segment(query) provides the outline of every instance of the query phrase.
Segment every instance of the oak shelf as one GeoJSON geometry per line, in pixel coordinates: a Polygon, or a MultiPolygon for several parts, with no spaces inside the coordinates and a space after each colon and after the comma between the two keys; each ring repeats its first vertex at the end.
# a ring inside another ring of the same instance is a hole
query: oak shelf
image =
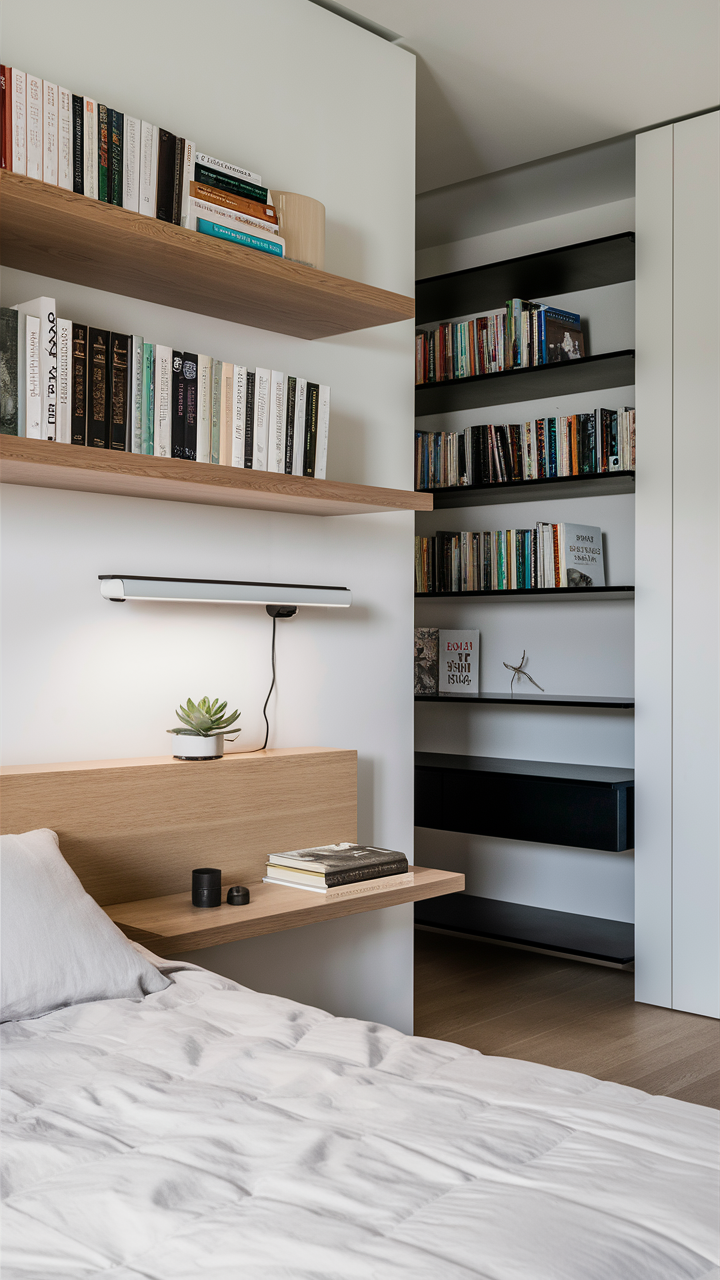
{"type": "Polygon", "coordinates": [[[75,446],[10,436],[0,436],[0,482],[22,485],[143,498],[299,514],[329,516],[408,510],[432,510],[432,495],[244,469],[75,446]]]}
{"type": "Polygon", "coordinates": [[[2,265],[192,312],[306,339],[322,338],[413,318],[414,299],[237,245],[233,245],[4,170],[0,174],[0,249],[2,265]]]}

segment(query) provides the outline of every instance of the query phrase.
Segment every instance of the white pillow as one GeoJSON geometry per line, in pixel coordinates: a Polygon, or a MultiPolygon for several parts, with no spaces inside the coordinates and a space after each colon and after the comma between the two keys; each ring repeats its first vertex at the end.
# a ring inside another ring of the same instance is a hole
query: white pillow
{"type": "Polygon", "coordinates": [[[4,835],[0,840],[1,959],[2,963],[0,1021],[34,1018],[62,1006],[104,999],[123,998],[141,999],[144,995],[165,989],[171,982],[136,952],[124,935],[86,891],[60,852],[57,834],[47,828],[15,835],[4,835]]]}

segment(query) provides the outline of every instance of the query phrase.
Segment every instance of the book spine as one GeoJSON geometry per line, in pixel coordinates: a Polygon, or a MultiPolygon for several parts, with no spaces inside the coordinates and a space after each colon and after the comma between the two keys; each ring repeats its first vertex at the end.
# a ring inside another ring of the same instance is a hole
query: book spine
{"type": "Polygon", "coordinates": [[[28,74],[26,78],[26,110],[27,114],[26,137],[26,172],[27,176],[37,180],[42,180],[43,168],[43,121],[42,117],[43,101],[43,81],[38,77],[28,74]]]}
{"type": "Polygon", "coordinates": [[[26,438],[42,439],[42,401],[40,367],[40,318],[27,315],[20,318],[20,323],[25,322],[26,345],[25,350],[26,357],[25,380],[26,393],[25,398],[26,414],[25,431],[26,438]]]}
{"type": "Polygon", "coordinates": [[[245,468],[245,434],[247,399],[247,367],[233,365],[232,423],[231,466],[245,468]]]}
{"type": "Polygon", "coordinates": [[[258,368],[255,372],[255,403],[254,426],[253,469],[266,471],[268,460],[268,444],[270,413],[271,370],[258,368]]]}
{"type": "Polygon", "coordinates": [[[269,434],[267,470],[277,473],[284,473],[285,449],[285,417],[286,379],[282,372],[273,370],[271,377],[269,434]]]}
{"type": "Polygon", "coordinates": [[[57,412],[57,318],[54,299],[43,299],[43,309],[40,318],[40,365],[42,408],[42,423],[41,438],[49,440],[56,440],[57,412]]]}
{"type": "Polygon", "coordinates": [[[108,144],[109,160],[108,183],[108,202],[122,208],[123,200],[124,172],[123,156],[124,148],[124,113],[114,110],[108,110],[108,127],[109,133],[108,144]]]}
{"type": "Polygon", "coordinates": [[[20,318],[16,310],[3,307],[0,311],[0,434],[15,436],[19,434],[18,341],[18,326],[20,318]]]}
{"type": "Polygon", "coordinates": [[[123,184],[122,203],[123,207],[134,212],[139,212],[140,176],[141,121],[125,114],[124,121],[123,146],[123,184]]]}
{"type": "Polygon", "coordinates": [[[195,163],[210,168],[219,174],[223,174],[233,178],[246,181],[258,187],[262,187],[262,182],[260,176],[245,169],[220,160],[204,153],[196,153],[195,163]]]}
{"type": "Polygon", "coordinates": [[[405,857],[401,856],[391,862],[336,871],[327,871],[323,874],[318,873],[314,876],[295,867],[286,867],[276,862],[268,862],[266,870],[268,875],[293,879],[293,872],[298,878],[296,883],[312,885],[314,879],[319,882],[318,886],[330,889],[362,883],[369,880],[377,880],[400,874],[408,874],[408,863],[405,857]]]}
{"type": "Polygon", "coordinates": [[[73,94],[72,99],[73,127],[73,191],[80,194],[84,194],[84,102],[82,96],[73,94]]]}
{"type": "Polygon", "coordinates": [[[197,432],[197,461],[209,464],[211,459],[211,422],[212,400],[212,358],[199,353],[198,360],[197,432]]]}
{"type": "Polygon", "coordinates": [[[314,474],[316,478],[326,479],[327,458],[329,431],[330,391],[329,385],[319,385],[318,406],[317,444],[314,474]]]}
{"type": "Polygon", "coordinates": [[[158,136],[157,191],[156,204],[156,219],[172,223],[175,149],[176,137],[166,130],[160,129],[158,136]]]}
{"type": "Polygon", "coordinates": [[[175,149],[173,165],[172,219],[173,225],[180,225],[182,201],[182,184],[184,151],[185,139],[176,136],[175,143],[175,149]]]}
{"type": "Polygon", "coordinates": [[[205,185],[251,200],[264,205],[270,203],[267,188],[251,182],[244,178],[236,176],[213,166],[205,164],[200,156],[196,156],[194,180],[205,185]]]}
{"type": "Polygon", "coordinates": [[[62,190],[73,190],[73,121],[72,94],[62,87],[58,87],[58,185],[62,190]]]}
{"type": "Polygon", "coordinates": [[[194,180],[195,144],[191,141],[185,138],[183,148],[181,170],[180,215],[180,225],[188,227],[188,213],[190,194],[190,187],[194,180]]]}
{"type": "Polygon", "coordinates": [[[140,162],[139,213],[155,218],[157,202],[158,150],[158,142],[159,132],[158,127],[142,120],[140,135],[140,162]]]}
{"type": "Polygon", "coordinates": [[[90,326],[88,333],[88,359],[89,379],[87,425],[87,447],[109,448],[110,410],[110,367],[109,362],[110,332],[90,326]]]}
{"type": "Polygon", "coordinates": [[[202,218],[197,218],[196,229],[199,233],[239,244],[274,256],[283,257],[285,250],[285,242],[280,236],[270,236],[266,237],[258,231],[251,232],[242,230],[241,226],[228,226],[216,220],[212,221],[202,218]]]}
{"type": "Polygon", "coordinates": [[[255,372],[248,370],[247,377],[246,400],[245,442],[244,451],[244,465],[246,469],[251,469],[253,464],[254,444],[255,394],[255,387],[256,383],[255,372]]]}
{"type": "Polygon", "coordinates": [[[93,199],[98,199],[98,182],[97,173],[98,157],[97,116],[96,101],[86,97],[83,101],[84,123],[83,154],[83,191],[86,196],[93,199]]]}
{"type": "Polygon", "coordinates": [[[142,337],[134,334],[131,338],[131,358],[129,362],[129,403],[130,407],[129,422],[129,435],[126,444],[127,451],[137,454],[143,454],[143,381],[144,341],[142,337]]]}
{"type": "Polygon", "coordinates": [[[306,403],[305,426],[305,439],[303,463],[303,474],[310,477],[314,475],[317,440],[319,385],[308,381],[306,403]]]}
{"type": "Polygon", "coordinates": [[[185,386],[184,452],[184,459],[193,461],[197,460],[197,407],[198,385],[198,354],[185,352],[183,356],[183,375],[185,386]]]}
{"type": "Polygon", "coordinates": [[[155,344],[143,342],[142,400],[141,451],[143,455],[154,455],[154,424],[155,420],[154,409],[155,375],[155,344]]]}
{"type": "Polygon", "coordinates": [[[293,446],[293,455],[292,474],[301,477],[304,473],[303,467],[304,459],[305,431],[305,418],[307,394],[307,380],[299,377],[296,384],[296,407],[293,446]]]}
{"type": "Polygon", "coordinates": [[[73,323],[72,328],[71,385],[70,397],[71,431],[71,444],[85,446],[87,437],[88,365],[87,357],[88,351],[88,326],[73,323]]]}
{"type": "Polygon", "coordinates": [[[285,451],[284,470],[285,474],[292,474],[294,430],[295,420],[296,386],[297,379],[289,374],[287,381],[286,421],[285,432],[285,451]]]}
{"type": "Polygon", "coordinates": [[[12,170],[12,137],[11,122],[12,116],[10,90],[11,69],[0,63],[0,168],[12,170]]]}
{"type": "Polygon", "coordinates": [[[51,185],[58,186],[58,86],[44,80],[43,85],[43,181],[51,185]]]}
{"type": "Polygon", "coordinates": [[[128,429],[128,381],[130,336],[112,333],[110,340],[110,449],[125,452],[128,429]]]}
{"type": "Polygon", "coordinates": [[[227,362],[223,362],[222,369],[220,431],[219,464],[225,466],[232,466],[233,405],[234,364],[227,362]]]}
{"type": "Polygon", "coordinates": [[[157,344],[155,348],[154,414],[153,449],[155,456],[170,458],[172,451],[172,375],[173,353],[171,348],[157,344]]]}
{"type": "Polygon", "coordinates": [[[97,112],[98,158],[98,174],[97,178],[98,190],[98,201],[108,203],[108,110],[106,105],[98,103],[97,112]]]}
{"type": "Polygon", "coordinates": [[[277,226],[255,215],[229,208],[206,199],[200,199],[192,195],[188,201],[187,215],[184,225],[193,230],[198,230],[198,219],[204,219],[212,223],[234,227],[252,234],[259,234],[262,238],[271,237],[275,240],[279,240],[279,230],[277,226]]]}
{"type": "Polygon", "coordinates": [[[176,458],[184,458],[185,421],[185,382],[183,372],[183,353],[173,349],[172,356],[172,396],[171,419],[171,457],[176,458]]]}
{"type": "Polygon", "coordinates": [[[189,197],[200,202],[207,203],[234,212],[241,213],[269,227],[274,226],[277,230],[278,224],[278,217],[276,209],[272,204],[260,205],[256,202],[194,181],[189,183],[189,197]]]}
{"type": "Polygon", "coordinates": [[[220,360],[212,359],[212,395],[210,449],[210,462],[215,465],[219,464],[221,425],[222,368],[224,363],[220,360]]]}
{"type": "Polygon", "coordinates": [[[12,172],[25,175],[26,171],[27,123],[26,84],[27,79],[26,74],[13,66],[11,70],[11,89],[10,96],[12,147],[12,172]]]}

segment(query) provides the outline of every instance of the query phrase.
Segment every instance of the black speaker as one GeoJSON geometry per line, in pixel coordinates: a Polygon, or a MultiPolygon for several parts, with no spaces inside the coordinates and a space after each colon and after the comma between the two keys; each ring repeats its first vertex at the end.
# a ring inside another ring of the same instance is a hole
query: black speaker
{"type": "Polygon", "coordinates": [[[222,897],[221,870],[213,868],[201,868],[192,870],[192,904],[199,908],[208,908],[220,906],[222,897]]]}

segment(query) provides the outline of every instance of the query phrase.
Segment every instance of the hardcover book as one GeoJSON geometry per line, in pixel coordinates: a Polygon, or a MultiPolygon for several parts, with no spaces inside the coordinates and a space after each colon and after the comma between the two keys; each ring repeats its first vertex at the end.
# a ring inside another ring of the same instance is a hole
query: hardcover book
{"type": "Polygon", "coordinates": [[[128,428],[129,400],[128,393],[128,381],[130,346],[130,336],[112,333],[110,340],[110,448],[117,451],[125,451],[128,428]]]}
{"type": "Polygon", "coordinates": [[[260,176],[239,166],[220,160],[205,153],[196,153],[195,163],[208,167],[215,171],[233,178],[244,180],[258,187],[262,187],[262,180],[260,176]]]}
{"type": "Polygon", "coordinates": [[[184,445],[184,459],[195,461],[197,457],[197,405],[198,383],[198,354],[184,352],[183,357],[183,375],[185,390],[184,445]]]}
{"type": "Polygon", "coordinates": [[[212,365],[212,396],[211,419],[210,454],[210,463],[219,465],[220,447],[221,423],[222,375],[223,362],[213,358],[212,365]]]}
{"type": "Polygon", "coordinates": [[[124,176],[123,171],[124,117],[123,113],[115,110],[108,110],[108,202],[121,207],[123,203],[123,186],[124,176]]]}
{"type": "Polygon", "coordinates": [[[173,217],[173,204],[175,161],[175,151],[176,137],[166,130],[160,129],[158,137],[156,212],[156,219],[172,223],[173,217]]]}
{"type": "Polygon", "coordinates": [[[195,200],[224,208],[243,215],[250,219],[270,228],[278,226],[278,217],[275,207],[269,204],[260,204],[256,201],[227,192],[192,180],[189,186],[189,196],[195,200]]]}
{"type": "Polygon", "coordinates": [[[26,126],[27,122],[26,101],[26,73],[13,66],[11,73],[10,105],[11,111],[12,146],[12,172],[26,174],[26,126]]]}
{"type": "Polygon", "coordinates": [[[255,405],[253,429],[253,469],[266,471],[267,467],[270,412],[270,396],[271,370],[258,368],[255,371],[255,405]]]}
{"type": "Polygon", "coordinates": [[[271,380],[270,407],[270,421],[268,455],[268,471],[283,473],[285,462],[285,404],[287,385],[287,380],[282,372],[273,369],[271,380]]]}
{"type": "Polygon", "coordinates": [[[108,202],[108,110],[106,105],[98,103],[97,109],[98,159],[98,200],[102,202],[108,202]]]}
{"type": "Polygon", "coordinates": [[[414,692],[416,696],[433,696],[438,694],[439,666],[439,630],[435,628],[415,628],[414,637],[414,692]]]}
{"type": "Polygon", "coordinates": [[[73,323],[72,328],[71,406],[71,444],[85,446],[87,429],[87,410],[88,326],[73,323]]]}
{"type": "Polygon", "coordinates": [[[251,200],[263,205],[269,203],[267,188],[236,174],[229,172],[224,168],[218,168],[215,161],[211,164],[205,163],[202,155],[196,155],[194,178],[196,182],[251,200]]]}
{"type": "Polygon", "coordinates": [[[87,446],[97,448],[108,448],[110,443],[110,368],[109,364],[110,332],[91,326],[88,331],[88,362],[89,376],[87,426],[87,446]]]}
{"type": "Polygon", "coordinates": [[[173,352],[171,348],[157,344],[155,348],[154,413],[153,448],[155,456],[170,457],[172,452],[172,374],[173,352]]]}
{"type": "Polygon", "coordinates": [[[43,81],[38,77],[28,74],[26,78],[26,111],[27,115],[26,150],[26,176],[42,181],[43,173],[43,81]]]}
{"type": "Polygon", "coordinates": [[[73,191],[80,194],[84,194],[84,101],[81,95],[72,94],[73,155],[73,191]]]}
{"type": "Polygon", "coordinates": [[[183,353],[173,349],[172,356],[172,436],[171,457],[176,458],[183,458],[185,446],[185,380],[183,370],[183,353]]]}
{"type": "Polygon", "coordinates": [[[303,475],[310,477],[314,476],[316,455],[319,397],[319,385],[308,381],[306,396],[305,421],[305,438],[303,462],[303,475]]]}
{"type": "Polygon", "coordinates": [[[318,395],[318,412],[316,453],[314,471],[315,478],[326,479],[327,457],[329,434],[330,386],[320,384],[318,395]]]}
{"type": "Polygon", "coordinates": [[[593,586],[605,586],[602,532],[599,527],[577,525],[565,523],[560,526],[561,572],[562,585],[573,588],[585,588],[593,586]]]}
{"type": "Polygon", "coordinates": [[[142,454],[149,455],[154,455],[154,424],[155,420],[154,407],[155,379],[155,347],[153,343],[143,342],[142,405],[142,454]]]}
{"type": "Polygon", "coordinates": [[[128,377],[128,398],[129,402],[128,431],[126,446],[127,451],[139,454],[143,454],[143,383],[144,339],[138,335],[134,335],[130,338],[128,377]]]}
{"type": "Polygon", "coordinates": [[[297,378],[291,375],[287,379],[286,423],[285,432],[285,453],[284,470],[286,474],[292,474],[294,441],[296,394],[297,378]]]}
{"type": "Polygon", "coordinates": [[[390,888],[402,888],[414,884],[414,874],[411,870],[392,872],[379,876],[372,873],[371,878],[356,879],[329,886],[321,878],[310,873],[296,872],[268,865],[263,882],[320,893],[330,900],[353,898],[390,888]]]}
{"type": "Polygon", "coordinates": [[[18,436],[18,328],[19,316],[16,310],[3,307],[0,311],[0,434],[18,436]]]}
{"type": "Polygon", "coordinates": [[[158,153],[159,129],[147,121],[141,121],[139,212],[145,216],[155,217],[157,202],[158,153]]]}
{"type": "Polygon", "coordinates": [[[547,363],[565,362],[582,358],[585,354],[584,341],[579,314],[566,312],[545,306],[544,311],[547,348],[547,363]]]}
{"type": "Polygon", "coordinates": [[[475,695],[479,694],[479,656],[480,638],[478,630],[448,630],[440,629],[439,634],[439,694],[447,693],[475,695]]]}
{"type": "Polygon", "coordinates": [[[255,371],[247,370],[246,396],[245,446],[244,459],[244,467],[252,470],[254,453],[255,394],[256,378],[255,371]]]}
{"type": "Polygon", "coordinates": [[[280,236],[266,235],[257,228],[245,230],[240,222],[234,224],[224,221],[225,213],[219,212],[212,215],[212,219],[196,217],[196,229],[199,233],[231,242],[278,257],[284,257],[285,243],[280,236]]]}
{"type": "Polygon", "coordinates": [[[84,115],[83,161],[84,167],[84,193],[88,198],[97,199],[98,194],[97,185],[97,114],[95,101],[87,97],[83,99],[84,115]]]}
{"type": "Polygon", "coordinates": [[[43,81],[43,181],[55,187],[58,183],[58,86],[47,81],[43,81]]]}
{"type": "Polygon", "coordinates": [[[197,461],[209,464],[211,460],[211,428],[212,406],[212,358],[202,354],[198,354],[198,366],[197,385],[198,389],[197,402],[197,461]]]}
{"type": "MultiPolygon", "coordinates": [[[[55,300],[47,297],[41,297],[17,305],[14,309],[26,317],[36,317],[39,325],[38,352],[39,403],[35,393],[35,377],[33,372],[26,384],[28,396],[32,385],[32,406],[28,400],[26,411],[28,427],[26,433],[31,436],[37,430],[37,438],[55,440],[56,430],[57,366],[57,321],[55,300]],[[39,405],[39,423],[35,423],[39,405]]],[[[32,350],[35,345],[34,328],[32,334],[32,350]]],[[[25,328],[26,339],[30,337],[30,329],[25,328]]]]}
{"type": "Polygon", "coordinates": [[[72,366],[72,321],[57,319],[57,393],[56,416],[56,438],[58,443],[72,444],[72,416],[71,412],[72,366]]]}
{"type": "Polygon", "coordinates": [[[269,875],[284,877],[290,872],[299,873],[298,883],[301,877],[317,877],[316,884],[321,888],[330,888],[408,872],[407,856],[399,852],[374,847],[342,843],[269,855],[267,869],[269,875]]]}
{"type": "Polygon", "coordinates": [[[307,393],[307,380],[303,378],[296,378],[296,396],[295,421],[293,435],[293,450],[292,475],[303,476],[305,437],[305,417],[307,393]]]}
{"type": "Polygon", "coordinates": [[[223,361],[222,368],[220,422],[219,459],[220,466],[232,466],[233,403],[234,364],[223,361]]]}
{"type": "Polygon", "coordinates": [[[123,130],[123,182],[122,201],[123,207],[134,212],[139,212],[140,180],[141,124],[140,119],[125,115],[123,130]]]}
{"type": "Polygon", "coordinates": [[[62,87],[58,87],[58,185],[62,190],[73,190],[73,121],[72,94],[62,87]]]}
{"type": "Polygon", "coordinates": [[[245,468],[245,434],[247,414],[247,368],[243,366],[233,365],[232,427],[231,466],[245,468]]]}

